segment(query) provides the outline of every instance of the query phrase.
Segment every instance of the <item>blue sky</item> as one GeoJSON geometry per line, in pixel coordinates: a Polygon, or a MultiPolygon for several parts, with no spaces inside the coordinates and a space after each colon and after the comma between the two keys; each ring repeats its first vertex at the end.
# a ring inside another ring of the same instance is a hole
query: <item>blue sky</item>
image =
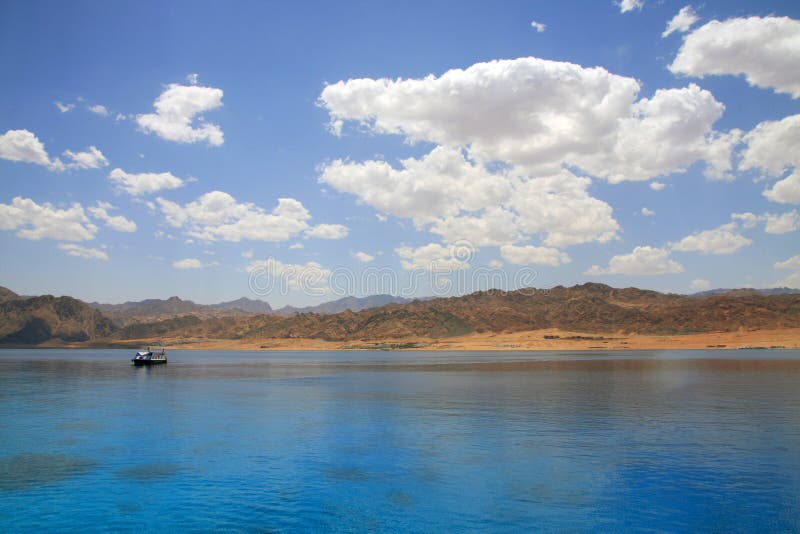
{"type": "MultiPolygon", "coordinates": [[[[425,273],[449,268],[462,277],[486,267],[505,274],[508,289],[523,269],[539,288],[593,281],[679,292],[721,287],[800,285],[800,176],[793,174],[800,148],[800,6],[795,2],[584,1],[578,2],[348,2],[344,3],[188,2],[4,2],[0,8],[0,137],[0,284],[24,294],[67,294],[91,301],[116,302],[177,295],[206,304],[250,295],[254,273],[282,278],[292,290],[260,295],[275,305],[313,303],[341,296],[330,288],[331,272],[392,268],[402,285],[421,272],[414,294],[431,294],[425,273]],[[312,277],[315,291],[304,291],[305,277],[312,277]],[[662,37],[673,18],[675,30],[662,37]]],[[[372,292],[356,282],[354,293],[372,292]]]]}

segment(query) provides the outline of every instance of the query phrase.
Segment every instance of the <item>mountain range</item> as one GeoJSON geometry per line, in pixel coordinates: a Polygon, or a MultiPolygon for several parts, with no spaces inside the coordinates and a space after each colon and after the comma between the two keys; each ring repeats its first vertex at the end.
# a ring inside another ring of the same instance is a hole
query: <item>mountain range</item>
{"type": "Polygon", "coordinates": [[[105,340],[116,342],[127,340],[190,339],[236,339],[301,338],[341,341],[452,337],[472,333],[508,333],[546,329],[593,333],[689,334],[704,332],[764,329],[800,328],[800,294],[796,292],[763,293],[753,290],[733,290],[725,293],[694,296],[667,294],[634,288],[617,289],[603,284],[589,283],[581,285],[539,290],[530,288],[514,291],[489,290],[456,297],[409,301],[388,296],[342,299],[316,307],[283,309],[269,313],[257,313],[260,309],[271,310],[266,302],[245,299],[214,305],[200,305],[174,297],[113,305],[87,304],[70,297],[22,297],[7,289],[0,287],[0,344],[30,344],[105,340]]]}

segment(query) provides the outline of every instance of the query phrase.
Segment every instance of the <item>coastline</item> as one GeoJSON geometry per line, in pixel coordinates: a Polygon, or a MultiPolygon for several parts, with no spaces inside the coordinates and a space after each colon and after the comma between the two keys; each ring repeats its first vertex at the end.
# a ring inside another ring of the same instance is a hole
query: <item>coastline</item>
{"type": "Polygon", "coordinates": [[[474,333],[461,336],[434,339],[426,338],[377,339],[345,341],[331,341],[303,338],[221,339],[196,338],[192,339],[167,338],[159,339],[100,340],[90,342],[70,343],[52,341],[39,345],[27,346],[23,348],[136,348],[148,345],[162,345],[171,350],[245,350],[292,351],[394,350],[451,351],[516,351],[525,350],[548,351],[581,350],[647,350],[692,349],[736,350],[749,348],[800,349],[800,328],[791,329],[753,330],[664,335],[618,333],[576,332],[551,329],[504,333],[474,333]]]}

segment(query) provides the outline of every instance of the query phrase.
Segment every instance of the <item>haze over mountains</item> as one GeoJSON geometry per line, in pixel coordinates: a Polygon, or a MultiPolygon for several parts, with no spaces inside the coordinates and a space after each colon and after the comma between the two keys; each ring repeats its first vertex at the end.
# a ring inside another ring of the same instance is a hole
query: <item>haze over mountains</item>
{"type": "Polygon", "coordinates": [[[725,293],[690,296],[667,294],[633,288],[618,289],[602,284],[589,283],[571,287],[559,286],[548,290],[484,291],[462,296],[413,301],[384,295],[361,298],[348,297],[311,308],[287,308],[273,312],[265,302],[245,298],[215,305],[201,305],[175,297],[112,305],[88,304],[70,297],[23,297],[5,288],[0,288],[0,343],[10,345],[107,340],[111,341],[203,338],[216,339],[306,338],[337,341],[451,337],[470,333],[515,332],[553,328],[581,332],[618,332],[660,334],[682,334],[743,329],[800,328],[800,292],[793,290],[733,290],[725,293]]]}

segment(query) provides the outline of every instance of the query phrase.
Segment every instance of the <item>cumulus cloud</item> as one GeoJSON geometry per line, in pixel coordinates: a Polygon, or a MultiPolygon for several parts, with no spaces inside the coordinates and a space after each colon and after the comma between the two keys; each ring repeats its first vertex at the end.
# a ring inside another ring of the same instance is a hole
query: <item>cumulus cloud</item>
{"type": "Polygon", "coordinates": [[[356,259],[364,263],[368,263],[374,261],[375,257],[374,256],[364,252],[358,251],[360,252],[355,252],[353,255],[356,259]]]}
{"type": "Polygon", "coordinates": [[[75,244],[62,243],[58,245],[59,249],[66,251],[68,255],[88,259],[97,259],[105,261],[109,259],[108,255],[102,250],[95,248],[86,247],[75,244]]]}
{"type": "Polygon", "coordinates": [[[775,268],[782,269],[790,269],[794,271],[790,275],[774,284],[775,287],[785,287],[800,288],[800,255],[796,255],[786,260],[777,262],[774,264],[775,268]]]}
{"type": "Polygon", "coordinates": [[[46,167],[51,170],[63,170],[65,165],[57,158],[51,160],[42,142],[31,131],[24,130],[9,130],[0,136],[0,158],[12,161],[19,162],[32,163],[46,167]]]}
{"type": "Polygon", "coordinates": [[[74,109],[75,105],[73,104],[64,104],[58,101],[54,102],[55,105],[61,113],[66,113],[74,109]]]}
{"type": "Polygon", "coordinates": [[[568,255],[554,248],[544,247],[540,247],[529,245],[523,246],[505,245],[500,247],[501,256],[510,263],[517,265],[526,265],[537,264],[553,266],[557,266],[564,263],[570,263],[570,259],[568,255]]]}
{"type": "Polygon", "coordinates": [[[320,224],[306,230],[304,233],[305,236],[314,238],[335,240],[337,239],[341,239],[347,236],[349,232],[349,228],[343,225],[337,224],[320,224]]]}
{"type": "Polygon", "coordinates": [[[86,151],[80,152],[74,152],[68,149],[62,154],[73,162],[64,166],[69,169],[98,169],[109,165],[108,160],[96,146],[89,146],[86,151]]]}
{"type": "Polygon", "coordinates": [[[86,108],[91,112],[100,116],[105,117],[109,116],[110,112],[108,110],[105,106],[98,104],[90,105],[86,108]]]}
{"type": "Polygon", "coordinates": [[[800,270],[800,255],[796,255],[786,260],[777,262],[776,262],[774,266],[779,269],[789,269],[800,270]]]}
{"type": "Polygon", "coordinates": [[[356,195],[360,200],[382,212],[412,219],[418,228],[427,228],[449,242],[467,238],[477,246],[511,244],[530,235],[541,235],[549,246],[562,246],[593,241],[606,242],[615,237],[619,227],[608,204],[589,195],[590,179],[578,177],[565,169],[550,177],[529,178],[509,172],[490,173],[483,166],[466,159],[462,151],[456,148],[439,146],[420,159],[409,158],[400,162],[402,168],[396,169],[382,160],[353,163],[337,160],[323,167],[320,180],[338,190],[356,195]]]}
{"type": "Polygon", "coordinates": [[[621,13],[625,13],[630,12],[634,10],[641,10],[644,5],[644,0],[621,0],[615,3],[619,8],[621,13]]]}
{"type": "Polygon", "coordinates": [[[746,18],[734,18],[723,21],[714,20],[693,31],[685,37],[683,44],[669,69],[674,73],[702,77],[706,75],[744,75],[750,85],[772,89],[777,92],[790,94],[794,98],[800,97],[800,69],[796,68],[800,61],[800,22],[787,17],[750,17],[746,18]]]}
{"type": "Polygon", "coordinates": [[[39,204],[30,199],[15,196],[11,204],[0,204],[0,230],[17,230],[17,237],[30,240],[51,239],[65,241],[82,241],[94,239],[97,231],[97,226],[91,223],[82,206],[74,202],[69,208],[59,209],[49,203],[39,204]]]}
{"type": "Polygon", "coordinates": [[[395,249],[396,254],[401,258],[401,266],[407,270],[420,270],[440,272],[445,271],[460,270],[470,268],[467,259],[461,257],[456,247],[452,246],[446,246],[436,243],[430,243],[416,248],[405,246],[399,247],[395,249]]]}
{"type": "Polygon", "coordinates": [[[500,161],[519,167],[526,175],[555,175],[564,167],[577,167],[591,174],[614,182],[641,180],[684,171],[697,160],[705,160],[719,174],[730,169],[729,154],[732,138],[711,128],[725,108],[711,93],[693,85],[680,89],[659,90],[650,98],[636,99],[641,87],[635,79],[612,74],[600,67],[586,68],[573,64],[529,57],[474,64],[466,69],[453,69],[437,77],[432,75],[421,79],[352,79],[327,85],[320,95],[319,104],[328,110],[331,121],[354,121],[375,133],[404,135],[409,142],[426,141],[440,145],[465,147],[470,158],[480,163],[500,161]]]}
{"type": "Polygon", "coordinates": [[[304,264],[288,264],[273,258],[251,262],[245,269],[257,282],[259,288],[299,290],[311,295],[320,295],[328,291],[331,271],[316,262],[308,262],[304,264]]]}
{"type": "Polygon", "coordinates": [[[709,281],[704,279],[693,279],[690,284],[691,289],[695,291],[705,291],[710,289],[711,285],[709,281]]]}
{"type": "Polygon", "coordinates": [[[647,246],[637,246],[631,253],[612,257],[607,268],[603,268],[595,264],[583,273],[589,275],[623,274],[628,275],[655,275],[679,273],[684,271],[683,265],[671,259],[669,250],[647,246]]]}
{"type": "Polygon", "coordinates": [[[157,173],[129,173],[119,168],[114,168],[108,176],[109,181],[117,186],[121,190],[133,196],[139,196],[154,193],[163,190],[177,189],[185,184],[184,180],[175,176],[169,172],[157,173]]]}
{"type": "Polygon", "coordinates": [[[671,246],[672,250],[687,252],[700,252],[704,254],[731,254],[746,246],[750,245],[753,241],[736,232],[737,227],[736,223],[727,223],[717,228],[703,231],[687,236],[671,246]]]}
{"type": "Polygon", "coordinates": [[[285,241],[309,229],[308,221],[311,217],[307,210],[299,201],[289,198],[281,198],[270,213],[251,203],[239,203],[230,194],[220,191],[212,191],[201,196],[195,201],[183,205],[158,197],[157,202],[168,224],[176,228],[184,228],[188,236],[206,241],[228,241],[237,242],[243,240],[268,241],[285,241]]]}
{"type": "Polygon", "coordinates": [[[195,258],[186,258],[173,262],[173,267],[177,269],[199,269],[205,267],[204,263],[200,260],[195,258]]]}
{"type": "Polygon", "coordinates": [[[655,211],[650,209],[646,207],[643,207],[640,212],[642,216],[653,216],[655,215],[655,211]]]}
{"type": "Polygon", "coordinates": [[[662,34],[663,39],[674,32],[685,33],[700,19],[694,11],[691,5],[687,5],[680,10],[667,24],[666,28],[662,34]]]}
{"type": "Polygon", "coordinates": [[[90,214],[95,218],[104,222],[109,227],[117,231],[130,233],[136,231],[137,227],[134,222],[120,215],[113,216],[108,213],[108,211],[114,209],[114,206],[105,202],[98,202],[96,206],[87,208],[90,214]]]}
{"type": "Polygon", "coordinates": [[[765,121],[760,123],[743,137],[745,147],[741,153],[741,160],[738,166],[739,170],[759,170],[765,178],[777,178],[789,173],[786,177],[766,189],[763,193],[769,200],[780,203],[800,204],[800,174],[798,168],[800,161],[800,115],[792,115],[777,121],[765,121]]]}
{"type": "Polygon", "coordinates": [[[537,33],[541,33],[545,31],[547,26],[543,23],[539,22],[535,20],[531,20],[531,27],[537,31],[537,33]]]}
{"type": "Polygon", "coordinates": [[[136,121],[142,131],[149,133],[153,133],[166,140],[182,143],[194,143],[204,141],[213,146],[219,146],[223,144],[224,138],[221,128],[217,125],[206,121],[201,114],[222,107],[223,89],[191,85],[170,84],[154,102],[155,113],[136,115],[136,121]]]}
{"type": "Polygon", "coordinates": [[[652,190],[656,191],[660,191],[664,189],[666,186],[666,184],[656,181],[652,181],[649,186],[652,190]]]}
{"type": "Polygon", "coordinates": [[[800,229],[800,213],[796,210],[779,214],[767,213],[760,215],[756,215],[750,212],[732,214],[732,218],[740,223],[742,227],[747,229],[752,228],[763,222],[765,223],[764,232],[770,234],[783,234],[795,231],[800,229]]]}

